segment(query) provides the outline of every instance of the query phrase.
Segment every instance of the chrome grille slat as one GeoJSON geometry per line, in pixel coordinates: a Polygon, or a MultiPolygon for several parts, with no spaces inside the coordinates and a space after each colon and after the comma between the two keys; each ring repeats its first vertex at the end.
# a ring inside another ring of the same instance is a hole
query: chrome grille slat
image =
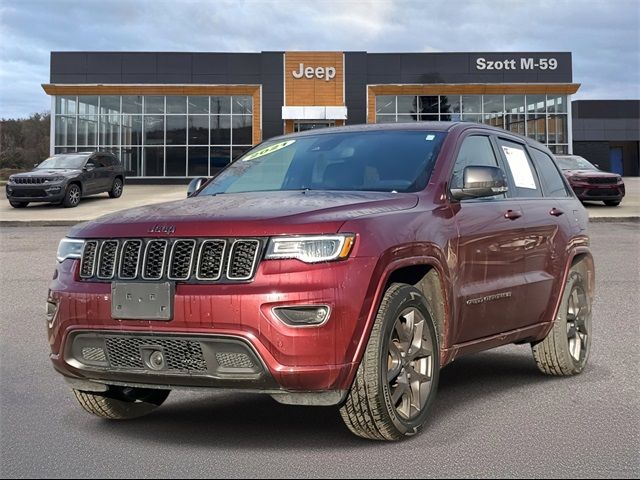
{"type": "Polygon", "coordinates": [[[222,269],[224,261],[226,246],[226,241],[222,240],[206,240],[201,245],[198,258],[196,278],[200,280],[210,280],[214,281],[220,279],[222,273],[222,269]]]}
{"type": "Polygon", "coordinates": [[[119,242],[116,240],[108,240],[103,242],[100,248],[98,258],[98,264],[97,277],[101,279],[112,279],[115,275],[117,258],[117,254],[119,242]]]}
{"type": "Polygon", "coordinates": [[[123,244],[122,251],[120,257],[120,266],[118,274],[119,278],[124,279],[134,279],[137,277],[140,260],[140,255],[142,247],[142,240],[126,240],[123,244]]]}
{"type": "Polygon", "coordinates": [[[259,250],[260,243],[256,240],[236,240],[231,247],[230,257],[227,270],[227,278],[234,280],[246,280],[253,276],[259,250]]]}
{"type": "Polygon", "coordinates": [[[95,271],[96,258],[96,254],[98,249],[98,242],[93,240],[86,242],[83,249],[82,258],[80,269],[80,278],[89,278],[93,276],[95,271]]]}
{"type": "Polygon", "coordinates": [[[253,238],[208,238],[203,239],[185,238],[170,239],[158,238],[149,238],[133,239],[117,239],[89,240],[85,242],[80,265],[80,277],[84,280],[133,280],[156,281],[165,280],[195,282],[227,282],[246,281],[252,279],[255,274],[263,242],[253,238]]]}
{"type": "Polygon", "coordinates": [[[142,278],[146,280],[158,280],[162,278],[164,272],[167,248],[168,244],[168,240],[151,240],[147,242],[144,257],[142,271],[142,278]]]}
{"type": "Polygon", "coordinates": [[[169,280],[186,280],[190,277],[192,268],[195,250],[196,242],[195,240],[176,240],[172,246],[169,265],[168,276],[169,280]]]}

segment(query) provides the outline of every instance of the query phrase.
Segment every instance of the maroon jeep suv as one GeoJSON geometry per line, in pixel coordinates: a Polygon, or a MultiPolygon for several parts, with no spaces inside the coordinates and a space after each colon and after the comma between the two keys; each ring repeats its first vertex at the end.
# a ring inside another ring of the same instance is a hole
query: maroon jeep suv
{"type": "Polygon", "coordinates": [[[140,416],[157,408],[173,389],[231,389],[267,393],[280,403],[303,405],[337,405],[347,427],[358,436],[391,441],[415,434],[425,422],[436,393],[440,369],[463,355],[512,343],[531,345],[536,364],[544,374],[566,376],[582,372],[590,352],[594,269],[587,233],[587,215],[554,162],[551,152],[538,142],[481,124],[438,122],[332,128],[284,136],[263,142],[209,181],[194,180],[198,187],[185,200],[131,209],[76,226],[60,243],[56,269],[47,300],[48,331],[53,365],[66,379],[83,409],[102,418],[122,419],[140,416]]]}

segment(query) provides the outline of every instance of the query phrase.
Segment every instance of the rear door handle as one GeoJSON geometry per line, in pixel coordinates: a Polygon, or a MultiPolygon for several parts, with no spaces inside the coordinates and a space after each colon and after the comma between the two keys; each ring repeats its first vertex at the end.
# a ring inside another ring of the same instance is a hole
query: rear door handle
{"type": "Polygon", "coordinates": [[[521,211],[513,210],[508,210],[504,215],[504,217],[511,220],[515,220],[521,217],[522,216],[522,212],[521,211]]]}
{"type": "Polygon", "coordinates": [[[554,216],[558,217],[564,214],[564,211],[563,211],[555,207],[551,209],[549,213],[554,216]]]}

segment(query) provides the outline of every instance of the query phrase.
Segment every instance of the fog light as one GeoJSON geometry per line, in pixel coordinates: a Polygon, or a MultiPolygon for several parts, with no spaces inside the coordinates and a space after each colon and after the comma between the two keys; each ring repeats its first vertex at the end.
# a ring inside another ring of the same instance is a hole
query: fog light
{"type": "Polygon", "coordinates": [[[284,323],[290,326],[296,326],[300,327],[307,326],[316,326],[324,324],[329,319],[330,309],[327,305],[305,305],[303,306],[279,307],[274,308],[273,311],[274,315],[284,323]]]}

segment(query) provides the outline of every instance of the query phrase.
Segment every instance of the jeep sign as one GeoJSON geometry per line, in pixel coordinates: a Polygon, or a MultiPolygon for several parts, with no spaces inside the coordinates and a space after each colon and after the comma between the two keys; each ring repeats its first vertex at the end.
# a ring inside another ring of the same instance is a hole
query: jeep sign
{"type": "Polygon", "coordinates": [[[299,79],[303,77],[310,79],[314,77],[320,79],[324,78],[325,81],[329,81],[336,76],[336,67],[305,67],[303,63],[299,63],[299,71],[292,71],[293,78],[299,79]]]}

